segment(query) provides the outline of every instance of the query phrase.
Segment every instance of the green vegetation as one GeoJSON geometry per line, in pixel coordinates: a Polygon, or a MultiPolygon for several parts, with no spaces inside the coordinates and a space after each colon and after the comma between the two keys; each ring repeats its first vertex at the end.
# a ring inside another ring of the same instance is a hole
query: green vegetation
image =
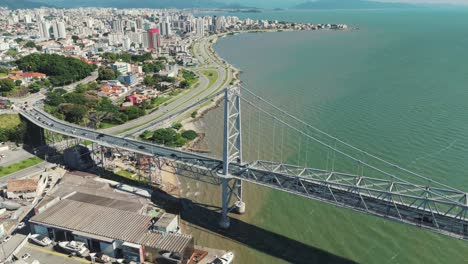
{"type": "Polygon", "coordinates": [[[5,92],[9,92],[13,90],[16,86],[15,82],[10,79],[6,78],[8,79],[1,79],[0,82],[0,90],[2,93],[5,92]]]}
{"type": "Polygon", "coordinates": [[[123,177],[131,179],[133,178],[133,173],[129,172],[125,170],[121,170],[115,173],[116,174],[123,177]]]}
{"type": "Polygon", "coordinates": [[[2,114],[0,117],[0,142],[12,141],[18,143],[22,142],[26,134],[27,126],[25,122],[20,119],[19,115],[15,114],[2,114]]]}
{"type": "Polygon", "coordinates": [[[13,49],[9,49],[5,54],[9,56],[10,56],[14,57],[18,55],[19,52],[17,50],[13,49]]]}
{"type": "Polygon", "coordinates": [[[195,111],[191,113],[191,117],[194,118],[196,118],[197,114],[198,114],[197,111],[195,111]]]}
{"type": "Polygon", "coordinates": [[[143,72],[148,73],[153,73],[158,72],[161,70],[165,69],[165,63],[160,61],[155,61],[157,62],[149,63],[143,63],[142,67],[143,71],[143,72]]]}
{"type": "Polygon", "coordinates": [[[101,127],[101,123],[104,122],[104,126],[120,124],[139,117],[145,115],[145,109],[136,106],[132,106],[122,109],[112,103],[108,97],[99,97],[96,92],[97,87],[97,83],[92,82],[85,85],[81,84],[76,87],[75,91],[67,93],[64,89],[59,88],[55,89],[47,94],[46,99],[45,110],[58,118],[77,124],[84,124],[96,128],[101,127]]]}
{"type": "Polygon", "coordinates": [[[188,142],[194,140],[199,135],[195,131],[191,130],[184,131],[180,133],[173,128],[164,128],[153,131],[143,131],[145,132],[139,136],[145,140],[151,141],[155,143],[164,145],[170,147],[180,147],[184,146],[188,142]]]}
{"type": "Polygon", "coordinates": [[[179,130],[184,126],[180,123],[176,123],[171,126],[171,127],[176,130],[179,130]]]}
{"type": "Polygon", "coordinates": [[[29,41],[25,43],[23,47],[28,48],[35,48],[40,51],[41,49],[42,51],[42,47],[41,46],[37,46],[34,42],[30,41],[29,41]]]}
{"type": "Polygon", "coordinates": [[[114,124],[105,122],[101,122],[99,126],[99,128],[104,129],[111,128],[117,125],[118,124],[114,124]]]}
{"type": "Polygon", "coordinates": [[[112,62],[119,61],[119,60],[130,63],[141,62],[142,62],[153,59],[151,53],[146,53],[142,55],[135,55],[127,52],[117,53],[106,52],[101,55],[102,58],[108,60],[106,61],[112,62]]]}
{"type": "Polygon", "coordinates": [[[151,76],[146,75],[143,81],[143,83],[147,86],[152,87],[156,87],[161,91],[165,91],[169,89],[166,87],[161,87],[157,85],[161,82],[168,82],[172,83],[176,82],[176,79],[171,77],[164,76],[160,76],[157,74],[155,74],[151,76]]]}
{"type": "Polygon", "coordinates": [[[96,66],[71,57],[67,57],[55,54],[31,54],[16,61],[18,68],[24,71],[40,72],[49,76],[52,85],[57,86],[66,85],[85,78],[91,74],[91,72],[95,70],[96,66]]]}
{"type": "Polygon", "coordinates": [[[182,75],[184,80],[181,83],[181,87],[183,88],[190,87],[198,81],[198,78],[196,74],[190,71],[186,70],[182,70],[182,75]]]}
{"type": "Polygon", "coordinates": [[[40,163],[44,161],[43,160],[37,157],[33,157],[24,160],[20,162],[12,164],[11,165],[6,167],[0,166],[0,177],[2,177],[21,170],[31,167],[40,163]]]}
{"type": "Polygon", "coordinates": [[[209,80],[208,88],[209,87],[211,87],[217,80],[219,76],[217,71],[213,69],[206,69],[208,70],[203,70],[202,72],[209,80]]]}
{"type": "Polygon", "coordinates": [[[112,69],[108,67],[99,67],[98,74],[98,80],[115,80],[117,79],[119,75],[118,71],[112,69]]]}

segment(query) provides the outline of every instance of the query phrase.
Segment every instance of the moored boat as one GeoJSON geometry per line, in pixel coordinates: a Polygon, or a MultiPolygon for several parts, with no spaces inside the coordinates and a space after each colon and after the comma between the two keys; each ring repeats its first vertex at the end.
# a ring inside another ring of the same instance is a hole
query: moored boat
{"type": "Polygon", "coordinates": [[[208,264],[231,264],[234,258],[234,253],[232,252],[228,252],[223,255],[224,256],[218,257],[217,257],[211,262],[208,264]]]}
{"type": "Polygon", "coordinates": [[[83,244],[85,243],[74,241],[66,241],[62,242],[59,242],[58,245],[61,249],[67,252],[72,254],[76,254],[78,256],[84,256],[89,252],[88,248],[83,244]]]}
{"type": "Polygon", "coordinates": [[[48,246],[53,242],[47,236],[38,234],[34,234],[30,236],[30,240],[36,244],[44,247],[48,246]]]}

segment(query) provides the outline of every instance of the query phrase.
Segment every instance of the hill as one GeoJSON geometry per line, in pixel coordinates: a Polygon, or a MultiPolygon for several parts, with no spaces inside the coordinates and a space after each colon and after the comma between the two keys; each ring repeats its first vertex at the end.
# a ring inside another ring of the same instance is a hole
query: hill
{"type": "Polygon", "coordinates": [[[320,0],[316,1],[310,1],[299,4],[293,7],[295,9],[370,9],[391,8],[402,8],[415,7],[415,5],[400,3],[388,3],[371,1],[361,0],[320,0]]]}
{"type": "Polygon", "coordinates": [[[33,1],[25,0],[0,0],[0,6],[3,7],[7,7],[10,9],[21,9],[38,8],[44,6],[52,6],[47,4],[33,1]]]}
{"type": "Polygon", "coordinates": [[[103,7],[126,8],[221,8],[229,5],[213,0],[142,0],[138,1],[128,0],[77,0],[73,1],[67,0],[34,0],[34,1],[48,4],[60,7],[70,8],[75,7],[103,7]]]}

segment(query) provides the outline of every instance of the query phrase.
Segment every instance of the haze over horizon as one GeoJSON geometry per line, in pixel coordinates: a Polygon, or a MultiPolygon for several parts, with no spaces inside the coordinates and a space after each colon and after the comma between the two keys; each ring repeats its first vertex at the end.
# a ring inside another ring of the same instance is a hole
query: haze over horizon
{"type": "MultiPolygon", "coordinates": [[[[306,2],[314,2],[319,0],[276,0],[275,0],[231,0],[225,2],[230,3],[235,3],[244,5],[248,6],[252,6],[266,8],[273,8],[278,7],[285,8],[289,7],[306,2]]],[[[460,5],[468,5],[468,0],[367,0],[371,2],[396,3],[419,4],[427,4],[460,5]]]]}

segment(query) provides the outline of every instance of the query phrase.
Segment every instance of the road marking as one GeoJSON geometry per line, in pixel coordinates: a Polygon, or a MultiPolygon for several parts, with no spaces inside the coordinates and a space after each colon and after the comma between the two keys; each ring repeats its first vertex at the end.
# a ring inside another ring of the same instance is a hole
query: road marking
{"type": "Polygon", "coordinates": [[[68,259],[72,259],[80,262],[89,264],[90,262],[84,259],[76,257],[71,257],[65,254],[61,253],[51,250],[30,245],[31,244],[28,244],[24,247],[34,250],[39,251],[45,253],[50,254],[68,259]]]}

